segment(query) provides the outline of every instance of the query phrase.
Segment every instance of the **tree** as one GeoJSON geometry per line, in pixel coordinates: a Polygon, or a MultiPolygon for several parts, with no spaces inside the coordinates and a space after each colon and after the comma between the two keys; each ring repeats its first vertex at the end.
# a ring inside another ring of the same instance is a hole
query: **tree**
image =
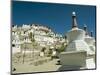
{"type": "Polygon", "coordinates": [[[44,46],[41,51],[42,52],[44,52],[46,49],[44,46]]]}
{"type": "Polygon", "coordinates": [[[26,46],[26,38],[25,36],[25,41],[23,45],[24,50],[23,57],[23,63],[24,65],[25,58],[26,46]]]}
{"type": "Polygon", "coordinates": [[[59,53],[65,51],[66,45],[64,45],[64,42],[58,50],[59,53]]]}
{"type": "Polygon", "coordinates": [[[20,46],[19,44],[20,48],[20,53],[17,54],[18,60],[19,62],[19,58],[20,59],[22,54],[22,50],[23,44],[21,44],[21,41],[23,41],[23,38],[21,34],[21,30],[18,30],[17,32],[19,40],[18,38],[19,42],[20,40],[20,46]]]}
{"type": "Polygon", "coordinates": [[[34,35],[34,33],[33,35],[31,31],[29,34],[29,38],[33,44],[34,41],[35,43],[34,35]]]}
{"type": "Polygon", "coordinates": [[[20,48],[21,48],[21,51],[20,52],[22,54],[22,63],[24,64],[24,61],[25,61],[25,52],[26,52],[26,47],[28,46],[26,45],[26,39],[28,38],[26,36],[23,36],[21,35],[21,29],[18,31],[18,37],[19,37],[19,40],[21,42],[21,41],[24,41],[24,43],[20,43],[20,48]],[[24,40],[25,40],[25,41],[24,40]]]}
{"type": "Polygon", "coordinates": [[[33,48],[33,53],[31,53],[32,55],[33,58],[34,56],[34,48],[36,45],[36,44],[34,37],[34,33],[33,35],[31,31],[29,34],[29,39],[31,40],[33,48]]]}

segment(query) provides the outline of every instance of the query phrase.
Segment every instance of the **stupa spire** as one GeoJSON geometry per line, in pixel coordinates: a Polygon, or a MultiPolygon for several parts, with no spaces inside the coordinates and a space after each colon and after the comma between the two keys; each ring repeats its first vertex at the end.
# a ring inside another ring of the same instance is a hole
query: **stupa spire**
{"type": "Polygon", "coordinates": [[[85,35],[88,35],[87,29],[87,25],[85,23],[84,26],[85,35]]]}
{"type": "Polygon", "coordinates": [[[90,34],[91,36],[92,38],[93,36],[93,32],[92,30],[90,34]]]}
{"type": "Polygon", "coordinates": [[[77,26],[76,14],[75,12],[72,12],[72,28],[78,27],[77,26]]]}

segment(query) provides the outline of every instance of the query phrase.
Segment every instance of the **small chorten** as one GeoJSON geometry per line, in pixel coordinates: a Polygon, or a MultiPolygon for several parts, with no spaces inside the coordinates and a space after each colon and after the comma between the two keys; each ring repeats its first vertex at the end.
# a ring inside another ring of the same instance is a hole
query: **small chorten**
{"type": "Polygon", "coordinates": [[[91,31],[90,34],[91,37],[93,37],[93,31],[91,31]]]}
{"type": "Polygon", "coordinates": [[[94,55],[95,53],[95,40],[93,36],[93,31],[91,31],[89,36],[88,34],[87,34],[84,39],[84,40],[88,45],[93,52],[94,55]],[[87,35],[88,35],[88,36],[87,37],[87,35]]]}
{"type": "Polygon", "coordinates": [[[84,26],[85,35],[88,35],[87,26],[85,23],[84,26]]]}

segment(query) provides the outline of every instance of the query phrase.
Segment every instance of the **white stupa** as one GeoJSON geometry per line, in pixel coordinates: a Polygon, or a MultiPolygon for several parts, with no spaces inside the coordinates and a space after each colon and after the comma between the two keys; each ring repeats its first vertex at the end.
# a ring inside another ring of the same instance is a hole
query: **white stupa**
{"type": "Polygon", "coordinates": [[[84,39],[86,43],[87,43],[91,50],[92,50],[93,54],[95,54],[95,39],[93,37],[93,32],[91,30],[91,36],[88,34],[87,27],[88,26],[84,25],[85,36],[84,39]]]}
{"type": "Polygon", "coordinates": [[[95,51],[90,48],[93,47],[93,41],[91,36],[91,38],[85,34],[87,34],[87,32],[85,30],[81,29],[78,28],[77,20],[76,19],[76,15],[74,11],[72,14],[72,29],[68,31],[67,35],[68,45],[66,47],[65,51],[60,53],[59,57],[61,65],[64,66],[66,66],[66,69],[70,69],[69,67],[71,67],[71,70],[73,69],[77,69],[78,66],[80,69],[88,69],[95,68],[95,60],[94,56],[96,55],[94,55],[95,51]],[[91,56],[92,54],[93,56],[91,56]]]}
{"type": "Polygon", "coordinates": [[[74,11],[72,14],[72,28],[69,32],[68,30],[67,37],[69,43],[67,47],[66,48],[67,53],[69,51],[86,51],[87,53],[87,55],[89,55],[93,54],[93,52],[90,48],[89,46],[84,39],[85,37],[85,31],[83,29],[79,29],[78,26],[76,18],[76,15],[74,11]]]}

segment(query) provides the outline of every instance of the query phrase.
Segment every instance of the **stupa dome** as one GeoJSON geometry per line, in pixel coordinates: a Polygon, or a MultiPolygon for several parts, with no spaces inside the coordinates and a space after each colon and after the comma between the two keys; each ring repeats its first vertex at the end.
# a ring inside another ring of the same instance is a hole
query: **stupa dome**
{"type": "Polygon", "coordinates": [[[72,42],[74,40],[80,40],[84,39],[85,35],[85,31],[81,29],[78,28],[77,20],[76,17],[76,13],[74,12],[72,12],[72,29],[68,31],[67,36],[68,42],[72,42]]]}
{"type": "Polygon", "coordinates": [[[69,42],[72,42],[74,40],[83,40],[85,36],[85,31],[81,29],[77,28],[70,30],[67,34],[67,38],[69,42]]]}

